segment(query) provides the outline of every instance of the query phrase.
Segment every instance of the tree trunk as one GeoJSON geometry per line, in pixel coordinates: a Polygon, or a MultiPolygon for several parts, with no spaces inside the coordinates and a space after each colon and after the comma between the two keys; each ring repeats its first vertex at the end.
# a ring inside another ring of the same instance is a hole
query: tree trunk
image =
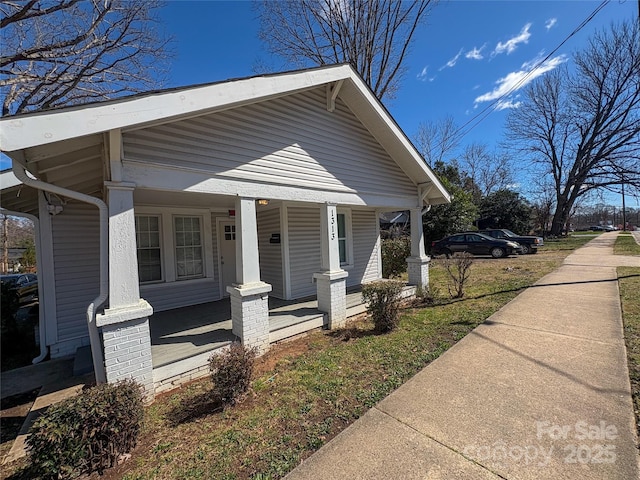
{"type": "Polygon", "coordinates": [[[571,209],[573,203],[570,199],[564,198],[559,198],[558,200],[556,209],[553,217],[550,234],[552,236],[561,236],[565,225],[568,219],[569,213],[571,209]]]}

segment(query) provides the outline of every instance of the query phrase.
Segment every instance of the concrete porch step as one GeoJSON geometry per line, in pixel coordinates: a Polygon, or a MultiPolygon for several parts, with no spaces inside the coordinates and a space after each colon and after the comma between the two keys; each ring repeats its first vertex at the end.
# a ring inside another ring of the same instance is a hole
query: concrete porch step
{"type": "Polygon", "coordinates": [[[270,318],[271,329],[270,327],[269,342],[272,343],[292,337],[316,328],[322,328],[325,324],[325,314],[321,313],[313,315],[309,315],[300,321],[292,324],[290,322],[285,325],[281,326],[274,322],[270,318]]]}

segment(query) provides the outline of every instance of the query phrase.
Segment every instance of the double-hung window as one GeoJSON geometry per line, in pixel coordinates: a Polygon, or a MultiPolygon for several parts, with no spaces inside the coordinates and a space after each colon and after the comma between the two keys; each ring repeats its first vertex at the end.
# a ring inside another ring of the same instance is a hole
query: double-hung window
{"type": "Polygon", "coordinates": [[[201,277],[204,275],[204,269],[203,248],[201,222],[200,217],[186,216],[174,216],[175,247],[176,279],[185,279],[201,277]]]}
{"type": "Polygon", "coordinates": [[[211,251],[211,240],[205,236],[211,229],[206,213],[195,215],[184,215],[177,210],[166,209],[162,212],[146,211],[151,209],[141,208],[142,212],[135,215],[135,225],[139,280],[141,284],[164,283],[208,277],[213,270],[211,259],[207,257],[207,251],[211,251]]]}
{"type": "Polygon", "coordinates": [[[137,253],[139,280],[142,283],[157,282],[162,280],[162,270],[161,249],[160,240],[161,236],[159,216],[147,216],[137,215],[135,218],[135,224],[137,247],[137,253]]]}
{"type": "Polygon", "coordinates": [[[348,260],[346,222],[345,214],[341,213],[337,213],[338,235],[339,255],[341,267],[349,263],[348,260]]]}
{"type": "Polygon", "coordinates": [[[345,268],[353,267],[353,253],[352,238],[351,213],[349,210],[337,211],[337,225],[338,241],[340,265],[345,268]]]}

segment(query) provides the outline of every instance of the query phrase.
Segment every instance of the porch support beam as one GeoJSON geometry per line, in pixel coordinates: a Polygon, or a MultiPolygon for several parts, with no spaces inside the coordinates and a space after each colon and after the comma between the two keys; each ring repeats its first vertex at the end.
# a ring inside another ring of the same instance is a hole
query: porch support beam
{"type": "Polygon", "coordinates": [[[335,101],[337,97],[344,82],[344,80],[340,80],[332,84],[328,84],[326,88],[327,89],[326,93],[327,99],[327,111],[332,113],[335,109],[335,101]]]}
{"type": "Polygon", "coordinates": [[[313,277],[317,285],[318,310],[327,313],[328,327],[332,329],[343,327],[346,321],[346,279],[349,274],[340,267],[339,247],[336,205],[327,203],[321,207],[321,245],[322,271],[315,273],[313,277]]]}
{"type": "Polygon", "coordinates": [[[96,316],[96,325],[101,328],[103,344],[106,376],[109,383],[129,378],[133,379],[144,387],[148,399],[153,398],[153,387],[150,330],[148,317],[154,313],[151,305],[140,297],[138,273],[133,196],[135,185],[122,182],[105,182],[108,192],[109,220],[109,307],[103,313],[96,316]]]}
{"type": "Polygon", "coordinates": [[[269,349],[269,328],[268,295],[272,288],[270,284],[261,281],[260,276],[256,210],[254,198],[237,197],[235,202],[236,222],[236,283],[226,288],[231,298],[232,328],[233,333],[241,339],[243,345],[255,348],[260,355],[269,349]]]}
{"type": "Polygon", "coordinates": [[[408,270],[408,284],[417,286],[420,289],[429,289],[429,269],[430,257],[425,254],[424,236],[422,220],[422,207],[417,207],[410,210],[411,246],[411,256],[407,258],[408,270]]]}

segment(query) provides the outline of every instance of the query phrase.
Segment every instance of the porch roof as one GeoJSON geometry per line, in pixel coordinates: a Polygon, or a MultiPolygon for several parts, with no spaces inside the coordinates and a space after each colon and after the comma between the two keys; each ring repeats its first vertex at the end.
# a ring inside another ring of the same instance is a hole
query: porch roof
{"type": "Polygon", "coordinates": [[[0,119],[0,146],[15,161],[26,163],[29,148],[54,144],[116,130],[126,131],[220,111],[297,93],[326,85],[327,91],[327,107],[330,111],[332,102],[338,95],[396,162],[405,173],[424,193],[423,200],[424,204],[442,204],[451,201],[448,193],[413,145],[388,112],[353,68],[346,64],[231,80],[224,82],[151,92],[102,102],[11,116],[0,119]]]}

